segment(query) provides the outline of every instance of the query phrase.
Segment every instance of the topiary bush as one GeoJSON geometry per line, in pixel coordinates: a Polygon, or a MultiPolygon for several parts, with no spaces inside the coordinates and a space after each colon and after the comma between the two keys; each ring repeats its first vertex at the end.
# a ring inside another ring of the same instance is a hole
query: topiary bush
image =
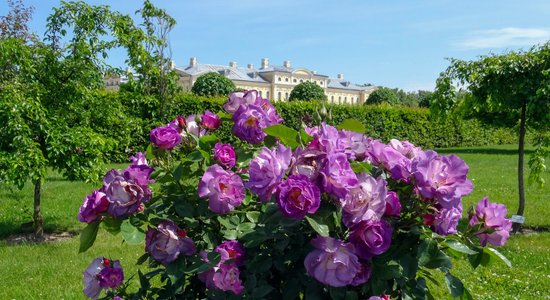
{"type": "Polygon", "coordinates": [[[233,82],[221,74],[216,72],[209,72],[199,76],[193,86],[191,91],[196,95],[201,96],[206,96],[215,97],[219,96],[226,95],[236,90],[236,88],[233,82]]]}
{"type": "Polygon", "coordinates": [[[326,101],[327,97],[324,92],[323,88],[313,82],[305,81],[295,86],[291,92],[289,97],[289,101],[301,100],[304,101],[309,101],[313,100],[326,101]]]}

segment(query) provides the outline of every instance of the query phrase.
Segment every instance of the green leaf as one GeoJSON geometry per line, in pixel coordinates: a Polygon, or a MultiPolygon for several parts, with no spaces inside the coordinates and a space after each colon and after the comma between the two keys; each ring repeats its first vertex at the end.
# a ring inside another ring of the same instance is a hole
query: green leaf
{"type": "Polygon", "coordinates": [[[456,240],[450,239],[445,241],[445,244],[450,248],[461,253],[472,255],[479,253],[471,249],[467,246],[463,244],[456,240]]]}
{"type": "Polygon", "coordinates": [[[432,239],[426,239],[422,240],[419,246],[417,256],[419,261],[419,265],[427,268],[434,269],[439,269],[445,272],[452,268],[452,264],[449,257],[443,252],[439,249],[437,240],[432,239]]]}
{"type": "Polygon", "coordinates": [[[145,155],[147,160],[150,161],[153,159],[154,159],[153,148],[152,144],[149,144],[146,150],[146,155],[145,155]]]}
{"type": "Polygon", "coordinates": [[[275,125],[265,128],[264,127],[264,132],[268,135],[278,138],[283,144],[292,148],[299,147],[298,138],[299,133],[295,130],[286,126],[278,124],[279,125],[275,125]]]}
{"type": "Polygon", "coordinates": [[[314,231],[315,231],[320,235],[324,237],[328,237],[329,235],[329,228],[327,225],[318,223],[318,221],[310,217],[306,216],[306,219],[314,231]]]}
{"type": "Polygon", "coordinates": [[[105,230],[114,235],[120,233],[120,229],[122,221],[121,219],[117,219],[109,217],[106,218],[102,220],[104,221],[102,223],[105,229],[105,230]]]}
{"type": "Polygon", "coordinates": [[[80,242],[79,253],[82,253],[86,251],[94,244],[98,232],[100,221],[96,221],[91,223],[90,223],[84,228],[80,234],[80,242]]]}
{"type": "Polygon", "coordinates": [[[366,132],[366,128],[360,121],[353,119],[346,119],[340,124],[336,127],[340,130],[346,130],[360,133],[364,133],[366,132]]]}
{"type": "Polygon", "coordinates": [[[187,155],[186,158],[192,161],[202,161],[204,158],[201,152],[197,150],[197,151],[192,152],[187,155]]]}
{"type": "Polygon", "coordinates": [[[212,134],[210,134],[208,135],[202,136],[199,140],[199,144],[200,148],[205,149],[211,149],[215,143],[219,141],[218,137],[212,134]]]}
{"type": "Polygon", "coordinates": [[[303,130],[304,129],[300,130],[299,135],[301,139],[302,144],[304,145],[308,145],[313,139],[313,137],[308,134],[303,130]]]}
{"type": "Polygon", "coordinates": [[[266,283],[265,284],[255,288],[252,293],[252,295],[251,295],[253,299],[259,299],[263,298],[269,294],[270,292],[274,290],[274,288],[270,285],[266,283]]]}
{"type": "Polygon", "coordinates": [[[260,215],[260,212],[256,211],[249,211],[251,212],[247,212],[246,215],[247,218],[250,222],[257,223],[260,215]]]}
{"type": "Polygon", "coordinates": [[[452,297],[454,298],[467,299],[469,300],[473,298],[472,297],[471,295],[464,286],[461,280],[454,276],[450,273],[446,273],[445,277],[445,281],[452,297]]]}
{"type": "Polygon", "coordinates": [[[368,174],[371,170],[372,169],[372,165],[366,162],[351,161],[350,165],[352,169],[355,173],[359,173],[363,172],[368,174]]]}
{"type": "Polygon", "coordinates": [[[495,249],[493,248],[488,247],[484,249],[491,257],[500,259],[503,262],[509,267],[512,267],[512,265],[510,261],[501,253],[495,249]]]}
{"type": "Polygon", "coordinates": [[[138,245],[142,243],[145,239],[145,233],[139,228],[131,224],[129,220],[124,220],[121,225],[121,233],[124,240],[130,245],[138,245]]]}
{"type": "Polygon", "coordinates": [[[184,168],[183,164],[180,164],[173,170],[172,175],[175,180],[179,180],[183,177],[184,173],[184,168]]]}

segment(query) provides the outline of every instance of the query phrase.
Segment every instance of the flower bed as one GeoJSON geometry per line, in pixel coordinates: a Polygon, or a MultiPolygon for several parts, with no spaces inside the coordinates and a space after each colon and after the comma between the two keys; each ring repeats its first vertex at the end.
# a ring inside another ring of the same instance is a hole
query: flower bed
{"type": "Polygon", "coordinates": [[[363,124],[347,119],[338,128],[325,124],[299,131],[286,127],[271,103],[254,91],[231,93],[222,113],[214,114],[207,111],[201,116],[179,117],[165,126],[153,129],[150,135],[151,145],[145,154],[137,153],[128,169],[108,171],[100,189],[87,196],[80,210],[79,219],[89,224],[82,233],[80,251],[84,251],[93,245],[100,224],[109,232],[120,234],[125,242],[132,244],[145,243],[145,252],[137,264],[148,263],[137,275],[141,287],[136,291],[129,290],[118,262],[103,258],[95,259],[84,274],[85,295],[96,300],[104,289],[106,297],[141,298],[211,298],[331,299],[430,298],[426,280],[434,281],[433,272],[443,272],[452,297],[472,298],[469,293],[452,273],[451,257],[468,259],[472,266],[485,265],[493,258],[509,261],[496,250],[486,245],[501,246],[508,239],[511,225],[503,205],[491,203],[485,197],[469,214],[469,222],[461,226],[459,222],[463,211],[461,199],[472,191],[473,185],[467,177],[468,166],[456,155],[442,156],[431,150],[424,150],[406,141],[391,140],[388,145],[365,136],[363,124]],[[233,122],[232,132],[240,141],[232,145],[219,140],[215,133],[222,122],[233,122]]]}

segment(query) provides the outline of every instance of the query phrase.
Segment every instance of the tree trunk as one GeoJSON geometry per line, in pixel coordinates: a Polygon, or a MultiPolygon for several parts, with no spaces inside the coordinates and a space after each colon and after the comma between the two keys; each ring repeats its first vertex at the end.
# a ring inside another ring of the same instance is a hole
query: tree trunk
{"type": "Polygon", "coordinates": [[[41,179],[40,178],[35,181],[34,198],[34,213],[33,217],[34,221],[34,230],[35,238],[38,239],[42,239],[44,231],[43,226],[44,225],[43,218],[41,213],[40,204],[41,179]]]}
{"type": "MultiPolygon", "coordinates": [[[[518,144],[518,184],[519,200],[519,204],[517,214],[518,215],[522,216],[524,212],[525,204],[524,181],[524,143],[526,127],[526,102],[525,99],[522,103],[520,119],[519,146],[518,144]]],[[[521,227],[521,223],[513,223],[513,232],[516,233],[521,227]]]]}

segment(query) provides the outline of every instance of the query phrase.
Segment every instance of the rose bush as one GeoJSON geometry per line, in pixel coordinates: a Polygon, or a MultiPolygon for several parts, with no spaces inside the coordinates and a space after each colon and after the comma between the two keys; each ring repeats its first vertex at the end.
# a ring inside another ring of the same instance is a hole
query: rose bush
{"type": "Polygon", "coordinates": [[[102,187],[85,198],[79,213],[79,220],[88,224],[81,234],[80,252],[92,246],[100,225],[109,232],[120,235],[128,244],[144,244],[144,253],[137,263],[145,266],[137,273],[138,289],[122,283],[122,270],[119,263],[107,265],[100,257],[84,272],[85,295],[97,300],[103,288],[107,297],[175,299],[264,299],[367,299],[424,299],[432,297],[425,281],[434,281],[433,272],[442,272],[451,295],[455,297],[472,298],[459,279],[452,274],[451,257],[466,259],[475,267],[496,258],[510,264],[497,250],[486,245],[501,246],[508,239],[511,222],[506,217],[506,208],[485,198],[469,213],[469,222],[460,223],[463,211],[461,199],[473,190],[472,182],[467,178],[468,166],[456,155],[439,155],[434,151],[421,149],[406,141],[391,140],[388,144],[363,136],[364,129],[358,121],[346,120],[336,128],[324,123],[298,131],[285,127],[273,106],[255,91],[231,93],[222,113],[206,112],[200,116],[179,116],[168,125],[151,130],[151,144],[145,154],[139,152],[126,170],[110,170],[104,178],[102,187]],[[215,131],[222,122],[231,122],[235,136],[241,140],[231,145],[218,139],[215,131]]]}

